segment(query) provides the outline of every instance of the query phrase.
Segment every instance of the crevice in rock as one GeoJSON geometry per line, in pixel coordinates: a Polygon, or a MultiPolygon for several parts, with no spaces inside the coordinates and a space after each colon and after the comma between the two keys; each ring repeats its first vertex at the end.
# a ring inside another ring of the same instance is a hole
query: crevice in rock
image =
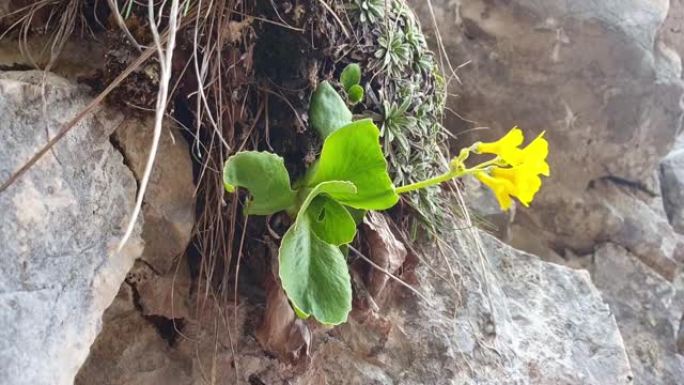
{"type": "Polygon", "coordinates": [[[12,64],[0,64],[0,71],[28,71],[36,69],[32,66],[26,64],[20,63],[14,63],[12,64]]]}
{"type": "Polygon", "coordinates": [[[641,181],[635,181],[627,179],[613,175],[609,175],[590,181],[588,187],[589,189],[593,189],[595,185],[596,181],[606,181],[615,184],[615,185],[625,187],[647,195],[652,198],[658,197],[660,195],[659,192],[654,191],[641,181]]]}
{"type": "Polygon", "coordinates": [[[173,347],[177,341],[180,334],[179,332],[182,331],[186,321],[182,318],[168,318],[157,315],[145,315],[143,312],[143,308],[140,295],[135,284],[128,282],[126,282],[131,288],[133,296],[133,304],[135,308],[145,320],[154,326],[160,337],[166,341],[170,347],[173,347]]]}
{"type": "Polygon", "coordinates": [[[112,146],[117,152],[121,154],[123,161],[124,166],[128,168],[134,177],[136,184],[136,195],[140,188],[140,180],[139,176],[135,173],[134,169],[126,155],[122,145],[116,136],[116,131],[109,136],[109,141],[112,146]]]}
{"type": "Polygon", "coordinates": [[[157,330],[160,336],[168,343],[170,347],[173,347],[177,341],[179,335],[178,331],[182,330],[185,324],[185,320],[176,318],[172,319],[160,316],[143,316],[146,320],[152,324],[157,330]]]}
{"type": "Polygon", "coordinates": [[[157,271],[154,266],[147,261],[141,258],[137,260],[148,268],[156,275],[160,276],[161,274],[161,272],[157,271]]]}
{"type": "Polygon", "coordinates": [[[266,383],[261,380],[256,374],[251,374],[248,380],[250,385],[266,385],[266,383]]]}

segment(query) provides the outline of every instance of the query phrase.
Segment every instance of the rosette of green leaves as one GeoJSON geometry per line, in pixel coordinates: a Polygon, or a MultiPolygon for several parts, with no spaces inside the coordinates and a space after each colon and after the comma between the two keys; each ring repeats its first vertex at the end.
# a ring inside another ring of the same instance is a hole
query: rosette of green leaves
{"type": "Polygon", "coordinates": [[[354,241],[357,223],[349,210],[383,210],[394,206],[399,198],[388,174],[386,161],[380,145],[378,127],[369,119],[351,122],[351,114],[340,96],[327,82],[323,82],[313,94],[310,107],[311,124],[325,139],[319,160],[311,168],[297,189],[293,188],[282,158],[272,153],[251,151],[237,153],[227,160],[224,169],[224,183],[227,191],[232,192],[237,186],[248,190],[250,196],[245,207],[246,214],[267,215],[282,211],[288,212],[294,221],[283,237],[279,251],[279,275],[283,288],[298,316],[305,318],[312,316],[321,323],[334,325],[345,322],[351,309],[352,293],[346,258],[339,247],[354,241]]]}

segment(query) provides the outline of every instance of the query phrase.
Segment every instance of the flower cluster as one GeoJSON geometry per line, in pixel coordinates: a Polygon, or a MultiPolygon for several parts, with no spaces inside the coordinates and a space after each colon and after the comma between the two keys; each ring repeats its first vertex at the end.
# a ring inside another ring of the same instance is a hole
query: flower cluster
{"type": "Polygon", "coordinates": [[[497,156],[494,160],[485,163],[493,165],[479,169],[474,175],[493,191],[502,209],[507,211],[512,203],[512,197],[517,198],[523,205],[528,206],[541,186],[541,180],[540,175],[549,176],[550,170],[546,158],[548,154],[548,144],[543,132],[533,140],[525,148],[520,148],[524,140],[524,135],[518,127],[514,127],[505,136],[494,142],[485,143],[477,142],[472,147],[472,152],[480,154],[493,154],[497,156]]]}
{"type": "Polygon", "coordinates": [[[548,153],[548,144],[543,132],[523,148],[519,147],[524,143],[524,134],[518,127],[514,127],[506,135],[494,142],[477,142],[471,146],[460,151],[458,156],[453,158],[450,163],[450,168],[448,172],[425,180],[396,188],[396,192],[400,194],[438,184],[467,175],[473,175],[492,190],[502,210],[507,210],[511,207],[513,196],[527,207],[531,202],[541,186],[541,175],[549,177],[550,173],[549,165],[546,161],[548,153]],[[469,168],[464,164],[471,152],[478,154],[494,154],[494,158],[469,168]]]}

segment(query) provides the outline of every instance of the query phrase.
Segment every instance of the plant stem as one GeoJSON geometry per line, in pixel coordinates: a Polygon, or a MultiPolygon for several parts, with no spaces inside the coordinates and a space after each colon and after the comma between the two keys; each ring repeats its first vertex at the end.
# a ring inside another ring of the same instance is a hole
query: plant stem
{"type": "Polygon", "coordinates": [[[423,188],[442,183],[460,175],[454,174],[451,172],[447,172],[447,173],[425,180],[417,182],[407,185],[397,187],[395,191],[399,194],[417,190],[423,188]]]}
{"type": "Polygon", "coordinates": [[[479,169],[481,169],[480,170],[492,165],[496,165],[501,159],[497,155],[497,157],[488,161],[486,161],[477,165],[471,169],[466,170],[468,171],[473,171],[479,169]]]}
{"type": "Polygon", "coordinates": [[[456,171],[451,170],[443,174],[421,181],[395,188],[396,194],[400,194],[440,184],[444,182],[470,174],[482,171],[487,167],[497,163],[499,161],[499,157],[495,158],[479,164],[469,169],[463,169],[456,171]]]}

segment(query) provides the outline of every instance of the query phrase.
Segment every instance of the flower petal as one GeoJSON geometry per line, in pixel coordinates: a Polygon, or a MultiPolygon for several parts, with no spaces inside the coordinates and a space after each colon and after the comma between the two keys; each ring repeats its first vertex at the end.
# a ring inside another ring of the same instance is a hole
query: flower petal
{"type": "Polygon", "coordinates": [[[486,173],[482,172],[476,174],[477,179],[479,180],[489,188],[491,189],[495,196],[500,206],[503,211],[507,211],[511,207],[512,203],[511,197],[509,193],[512,186],[507,186],[506,181],[494,178],[486,173]]]}
{"type": "Polygon", "coordinates": [[[476,147],[476,152],[481,153],[486,153],[500,155],[505,152],[515,149],[523,143],[524,137],[522,130],[515,126],[508,133],[498,140],[494,142],[479,143],[476,147]]]}

